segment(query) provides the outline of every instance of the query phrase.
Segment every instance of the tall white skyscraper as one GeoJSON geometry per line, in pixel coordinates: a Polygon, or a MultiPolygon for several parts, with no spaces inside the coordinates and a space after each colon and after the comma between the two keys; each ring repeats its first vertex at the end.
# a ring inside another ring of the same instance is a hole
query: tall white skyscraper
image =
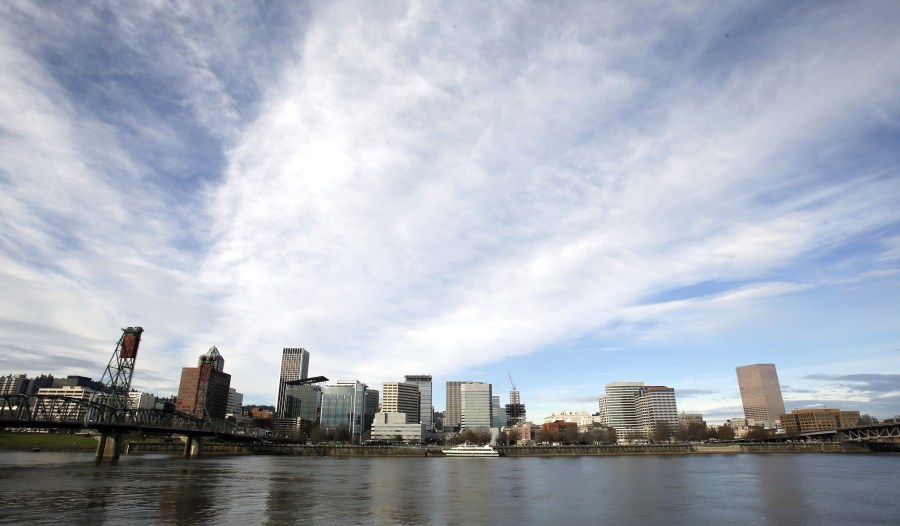
{"type": "Polygon", "coordinates": [[[308,379],[309,352],[302,348],[284,348],[282,358],[280,374],[276,413],[280,417],[284,417],[285,405],[285,382],[304,379],[308,379]]]}
{"type": "Polygon", "coordinates": [[[405,375],[405,382],[409,383],[413,383],[417,385],[420,393],[420,406],[419,415],[420,421],[423,425],[426,432],[433,431],[433,424],[432,417],[433,413],[432,390],[432,375],[405,375]]]}

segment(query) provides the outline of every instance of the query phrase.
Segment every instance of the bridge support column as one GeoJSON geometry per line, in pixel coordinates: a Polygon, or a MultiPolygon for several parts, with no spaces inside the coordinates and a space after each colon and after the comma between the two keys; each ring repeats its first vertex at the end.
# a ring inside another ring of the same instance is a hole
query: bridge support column
{"type": "Polygon", "coordinates": [[[198,436],[188,435],[183,438],[185,445],[183,452],[183,456],[186,458],[193,457],[199,457],[202,453],[202,437],[198,436]]]}
{"type": "Polygon", "coordinates": [[[98,446],[95,455],[95,462],[100,463],[105,459],[115,462],[119,459],[121,453],[124,440],[122,434],[101,433],[99,436],[95,435],[94,437],[98,442],[98,446]]]}

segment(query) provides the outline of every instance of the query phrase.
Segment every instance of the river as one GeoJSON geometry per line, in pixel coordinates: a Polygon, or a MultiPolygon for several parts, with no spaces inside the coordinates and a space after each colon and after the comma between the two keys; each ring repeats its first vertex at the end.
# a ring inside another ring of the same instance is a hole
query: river
{"type": "Polygon", "coordinates": [[[805,453],[547,458],[358,458],[263,456],[210,457],[190,459],[161,455],[124,455],[117,464],[94,465],[91,453],[0,452],[0,524],[484,524],[642,524],[728,525],[733,524],[845,525],[900,524],[900,454],[823,454],[805,453]]]}

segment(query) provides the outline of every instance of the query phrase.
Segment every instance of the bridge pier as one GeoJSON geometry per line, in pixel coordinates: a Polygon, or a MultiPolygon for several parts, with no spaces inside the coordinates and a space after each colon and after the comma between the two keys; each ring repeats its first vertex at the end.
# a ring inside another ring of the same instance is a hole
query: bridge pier
{"type": "Polygon", "coordinates": [[[94,438],[98,441],[98,446],[95,455],[95,462],[100,463],[105,459],[115,462],[119,459],[124,441],[122,434],[116,433],[107,433],[103,432],[98,436],[94,434],[94,438]]]}
{"type": "Polygon", "coordinates": [[[187,435],[181,438],[185,444],[183,452],[183,457],[188,458],[201,456],[202,452],[202,437],[190,435],[187,435]]]}

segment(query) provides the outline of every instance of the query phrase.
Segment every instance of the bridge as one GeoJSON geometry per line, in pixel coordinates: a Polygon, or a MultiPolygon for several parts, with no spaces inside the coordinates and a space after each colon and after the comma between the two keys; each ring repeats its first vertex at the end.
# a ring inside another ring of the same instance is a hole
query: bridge
{"type": "Polygon", "coordinates": [[[37,429],[70,429],[87,430],[96,433],[98,444],[95,459],[99,462],[105,458],[116,460],[121,453],[125,435],[178,435],[185,441],[184,456],[199,456],[202,450],[202,439],[209,437],[239,442],[258,441],[258,433],[256,428],[221,419],[210,418],[208,412],[203,410],[201,416],[159,409],[133,409],[128,400],[135,359],[143,330],[141,327],[128,327],[123,332],[101,381],[105,391],[87,399],[50,395],[0,395],[0,428],[37,429]]]}
{"type": "Polygon", "coordinates": [[[883,423],[879,424],[871,424],[826,430],[803,432],[790,435],[783,435],[778,438],[782,440],[797,439],[822,439],[837,442],[851,442],[872,444],[877,443],[900,443],[900,423],[883,423]]]}

